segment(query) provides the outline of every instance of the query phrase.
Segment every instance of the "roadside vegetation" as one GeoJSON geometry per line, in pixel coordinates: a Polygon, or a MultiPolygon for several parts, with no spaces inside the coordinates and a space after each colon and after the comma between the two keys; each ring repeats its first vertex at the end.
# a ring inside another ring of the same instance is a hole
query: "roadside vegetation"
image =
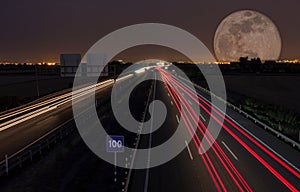
{"type": "Polygon", "coordinates": [[[243,110],[247,112],[251,115],[270,126],[271,127],[296,140],[298,140],[299,136],[300,118],[298,114],[292,111],[288,110],[283,107],[269,104],[265,104],[260,102],[253,98],[252,98],[247,97],[241,106],[243,110]]]}

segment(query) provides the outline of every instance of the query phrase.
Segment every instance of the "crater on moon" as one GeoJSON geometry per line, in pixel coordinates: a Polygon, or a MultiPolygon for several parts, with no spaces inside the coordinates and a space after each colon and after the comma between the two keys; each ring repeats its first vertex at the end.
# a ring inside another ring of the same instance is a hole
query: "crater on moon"
{"type": "Polygon", "coordinates": [[[215,33],[214,42],[214,49],[217,60],[222,61],[233,61],[241,57],[245,57],[254,58],[259,57],[263,60],[276,60],[279,58],[281,51],[281,38],[278,30],[274,23],[266,16],[258,12],[250,10],[242,10],[231,14],[224,19],[219,25],[215,33]]]}

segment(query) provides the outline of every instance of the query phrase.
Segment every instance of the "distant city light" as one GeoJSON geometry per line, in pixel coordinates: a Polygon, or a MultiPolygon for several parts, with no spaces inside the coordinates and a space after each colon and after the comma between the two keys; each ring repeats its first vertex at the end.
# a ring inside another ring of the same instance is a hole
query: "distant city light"
{"type": "Polygon", "coordinates": [[[276,62],[281,63],[290,63],[299,64],[300,62],[300,60],[299,59],[287,60],[289,59],[285,59],[283,60],[279,60],[276,62]]]}
{"type": "MultiPolygon", "coordinates": [[[[0,64],[3,65],[42,65],[53,66],[60,65],[60,63],[54,62],[44,62],[46,61],[40,62],[22,62],[4,61],[0,62],[0,64]]],[[[282,59],[278,60],[275,60],[275,62],[280,63],[300,64],[300,59],[282,59]]],[[[199,62],[193,62],[193,64],[220,64],[222,65],[227,64],[231,64],[231,61],[224,61],[208,62],[203,61],[199,62]]],[[[173,63],[168,63],[161,61],[160,61],[156,63],[158,66],[163,66],[172,64],[173,63]]],[[[176,63],[182,64],[187,63],[191,63],[187,61],[177,61],[176,63]]],[[[125,62],[122,60],[116,60],[119,62],[124,64],[125,62]]],[[[239,62],[239,60],[235,60],[235,62],[239,62]]],[[[263,60],[262,62],[264,62],[263,60]]]]}
{"type": "Polygon", "coordinates": [[[118,62],[123,64],[126,63],[122,60],[118,60],[118,62]]]}
{"type": "Polygon", "coordinates": [[[159,66],[164,66],[164,62],[160,61],[156,63],[158,67],[159,66]]]}
{"type": "Polygon", "coordinates": [[[36,63],[32,62],[10,62],[4,61],[6,62],[0,62],[0,64],[5,65],[43,65],[52,66],[59,65],[59,63],[53,62],[34,62],[36,63]]]}
{"type": "Polygon", "coordinates": [[[47,62],[46,64],[49,66],[53,66],[57,64],[54,62],[47,62]]]}
{"type": "Polygon", "coordinates": [[[227,61],[218,61],[220,62],[215,62],[215,64],[231,64],[231,62],[227,61]]]}

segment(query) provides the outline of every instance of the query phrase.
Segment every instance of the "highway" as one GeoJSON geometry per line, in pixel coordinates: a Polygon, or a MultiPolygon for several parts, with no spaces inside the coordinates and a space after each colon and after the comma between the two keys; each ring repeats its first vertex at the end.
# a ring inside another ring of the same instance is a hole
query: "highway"
{"type": "MultiPolygon", "coordinates": [[[[222,131],[211,149],[204,155],[199,155],[199,149],[201,146],[199,141],[203,136],[200,127],[205,129],[210,115],[205,109],[209,109],[208,105],[204,108],[204,103],[209,104],[209,96],[197,89],[197,91],[202,98],[202,108],[200,117],[194,117],[194,120],[201,121],[199,129],[193,137],[193,141],[188,144],[186,149],[181,154],[171,161],[161,166],[147,170],[134,170],[127,191],[299,191],[300,187],[299,176],[299,164],[300,160],[299,152],[231,109],[228,109],[226,119],[222,131]]],[[[188,105],[197,105],[201,100],[191,94],[188,90],[188,85],[164,70],[160,70],[160,74],[164,77],[164,81],[168,84],[169,90],[160,84],[156,85],[156,94],[152,97],[163,101],[167,105],[168,111],[171,111],[164,125],[160,129],[165,131],[148,136],[141,136],[140,148],[144,148],[162,143],[161,138],[168,138],[170,135],[170,127],[177,127],[180,108],[176,107],[176,102],[184,111],[181,117],[185,119],[188,127],[193,118],[192,110],[188,105]],[[191,98],[187,101],[184,101],[182,94],[187,94],[191,98]],[[176,97],[181,97],[183,102],[176,101],[176,97]]],[[[217,116],[215,121],[218,122],[217,116]]]]}
{"type": "MultiPolygon", "coordinates": [[[[134,75],[129,75],[117,81],[124,84],[123,88],[124,94],[132,94],[131,102],[134,106],[131,111],[133,116],[141,122],[147,120],[154,121],[147,111],[152,100],[162,100],[168,111],[166,120],[160,129],[147,135],[129,133],[123,130],[113,117],[110,125],[114,128],[111,132],[125,135],[128,146],[134,146],[138,148],[148,148],[162,144],[174,134],[180,119],[184,121],[187,133],[191,133],[189,128],[194,124],[198,126],[195,134],[191,134],[192,142],[185,142],[186,148],[176,157],[170,161],[157,167],[141,170],[127,170],[123,191],[151,192],[166,191],[300,191],[300,153],[295,149],[230,108],[225,112],[219,110],[210,104],[210,95],[196,88],[197,94],[191,92],[191,85],[163,68],[157,68],[153,70],[141,70],[140,78],[151,76],[163,81],[149,81],[144,84],[134,94],[126,92],[127,88],[131,85],[130,78],[134,75]],[[213,141],[209,133],[204,137],[209,118],[216,123],[220,123],[220,118],[224,116],[225,120],[216,142],[213,141]],[[202,138],[214,143],[212,147],[208,152],[201,155],[198,150],[202,150],[201,142],[202,138]],[[201,113],[198,117],[191,108],[195,105],[199,106],[201,113]]],[[[41,136],[63,123],[73,118],[71,103],[72,103],[72,93],[67,93],[27,107],[0,116],[0,157],[13,154],[41,136]]],[[[97,84],[96,91],[97,99],[106,100],[110,97],[111,89],[115,81],[108,81],[97,84]]],[[[75,97],[83,97],[91,93],[92,87],[85,87],[75,93],[75,97]]],[[[132,165],[139,160],[139,154],[127,158],[132,165]]],[[[151,152],[147,158],[151,162],[151,152]]]]}
{"type": "MultiPolygon", "coordinates": [[[[72,106],[72,93],[68,93],[45,100],[41,102],[16,111],[1,115],[0,118],[0,147],[1,145],[0,155],[1,159],[4,159],[6,155],[10,156],[17,152],[29,144],[42,136],[53,129],[70,120],[73,119],[72,106]]],[[[114,81],[110,80],[96,85],[95,91],[100,99],[105,99],[110,93],[109,89],[106,89],[112,87],[114,81]]],[[[74,93],[74,98],[84,98],[84,96],[88,96],[93,90],[93,86],[89,86],[78,90],[74,93]]]]}

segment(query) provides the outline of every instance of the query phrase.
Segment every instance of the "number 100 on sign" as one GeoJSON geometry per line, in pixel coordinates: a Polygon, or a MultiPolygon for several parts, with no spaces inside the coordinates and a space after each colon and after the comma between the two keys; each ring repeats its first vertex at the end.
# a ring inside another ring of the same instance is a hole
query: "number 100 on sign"
{"type": "Polygon", "coordinates": [[[124,136],[119,136],[113,135],[115,136],[107,136],[107,140],[106,145],[107,152],[124,152],[124,136]]]}

